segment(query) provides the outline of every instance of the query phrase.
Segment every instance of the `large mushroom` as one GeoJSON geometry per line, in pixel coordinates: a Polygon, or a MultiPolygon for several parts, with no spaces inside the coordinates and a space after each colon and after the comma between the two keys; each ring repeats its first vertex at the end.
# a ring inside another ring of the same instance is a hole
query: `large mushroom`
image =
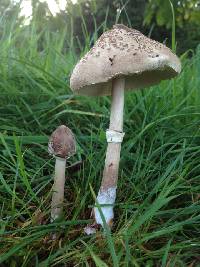
{"type": "Polygon", "coordinates": [[[76,150],[76,145],[74,136],[72,132],[69,128],[64,125],[61,125],[53,132],[49,140],[48,146],[48,150],[50,154],[51,154],[56,158],[55,167],[54,183],[53,188],[51,207],[51,219],[52,223],[55,220],[60,218],[62,214],[63,208],[64,192],[65,178],[65,174],[66,160],[74,154],[75,154],[76,150]]]}
{"type": "MultiPolygon", "coordinates": [[[[124,91],[127,90],[142,88],[157,84],[162,80],[170,79],[176,76],[181,70],[181,63],[177,56],[168,48],[164,45],[145,36],[140,32],[134,29],[131,29],[121,24],[117,24],[110,30],[102,34],[93,47],[76,65],[72,73],[70,81],[70,86],[74,93],[81,95],[97,96],[110,95],[112,99],[111,106],[110,123],[109,128],[106,132],[106,136],[108,144],[107,148],[104,171],[100,189],[97,198],[97,202],[101,207],[101,213],[98,207],[93,208],[95,223],[104,226],[102,216],[103,215],[108,226],[111,226],[114,215],[113,210],[113,205],[115,201],[118,175],[121,145],[124,136],[123,125],[124,91]]],[[[86,229],[86,233],[93,233],[92,227],[86,229]]]]}

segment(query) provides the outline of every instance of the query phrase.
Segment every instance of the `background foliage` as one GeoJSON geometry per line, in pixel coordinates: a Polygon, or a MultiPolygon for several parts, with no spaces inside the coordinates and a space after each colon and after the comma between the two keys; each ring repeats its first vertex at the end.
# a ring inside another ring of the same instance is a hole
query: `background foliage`
{"type": "MultiPolygon", "coordinates": [[[[74,45],[78,49],[82,49],[91,37],[95,39],[94,33],[99,35],[107,28],[111,28],[114,23],[123,23],[131,27],[138,29],[144,33],[161,42],[165,41],[170,47],[171,41],[172,15],[171,3],[173,5],[175,14],[176,30],[176,37],[178,44],[178,52],[181,53],[189,49],[193,49],[198,45],[200,38],[200,31],[198,30],[200,26],[200,0],[170,0],[143,0],[99,0],[79,0],[75,5],[69,0],[65,11],[62,11],[55,16],[52,16],[47,4],[38,0],[32,0],[32,4],[34,21],[40,26],[39,31],[42,31],[43,27],[48,28],[49,30],[54,32],[59,31],[64,28],[68,29],[74,37],[74,45]]],[[[19,15],[19,5],[14,3],[9,0],[1,0],[0,13],[7,17],[19,15]]],[[[23,18],[18,18],[18,23],[22,25],[23,23],[23,18]]],[[[18,27],[16,23],[14,27],[18,27]]]]}

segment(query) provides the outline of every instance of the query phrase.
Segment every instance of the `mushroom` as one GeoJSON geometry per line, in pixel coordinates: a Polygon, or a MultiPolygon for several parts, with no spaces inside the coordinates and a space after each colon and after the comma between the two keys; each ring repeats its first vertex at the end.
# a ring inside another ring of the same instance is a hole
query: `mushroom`
{"type": "MultiPolygon", "coordinates": [[[[111,105],[110,123],[109,128],[106,132],[106,137],[108,143],[102,182],[97,197],[97,202],[101,207],[101,213],[98,207],[94,207],[93,212],[95,219],[95,223],[104,227],[102,216],[103,215],[108,226],[112,226],[112,222],[114,217],[113,206],[115,201],[118,175],[121,145],[124,136],[123,125],[124,91],[127,90],[142,88],[157,84],[162,80],[174,78],[181,70],[181,63],[177,56],[168,48],[164,45],[145,36],[140,32],[134,29],[131,29],[121,24],[117,24],[110,30],[102,34],[96,42],[91,50],[78,62],[73,71],[70,80],[70,87],[76,94],[94,96],[111,95],[112,100],[111,105]]],[[[87,234],[95,232],[90,227],[86,229],[87,234]]]]}
{"type": "Polygon", "coordinates": [[[53,132],[49,140],[48,146],[48,150],[50,154],[51,154],[56,157],[55,168],[55,172],[53,190],[51,206],[51,220],[52,222],[57,219],[61,217],[63,209],[62,205],[63,203],[64,198],[64,194],[65,174],[66,160],[74,154],[75,154],[76,150],[75,138],[72,132],[69,128],[64,125],[61,125],[53,132]]]}

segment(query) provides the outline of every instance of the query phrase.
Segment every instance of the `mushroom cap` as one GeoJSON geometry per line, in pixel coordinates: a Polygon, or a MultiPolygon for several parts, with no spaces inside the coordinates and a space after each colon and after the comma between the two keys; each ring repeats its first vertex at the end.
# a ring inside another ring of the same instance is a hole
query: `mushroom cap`
{"type": "Polygon", "coordinates": [[[53,132],[49,140],[48,147],[48,149],[49,153],[57,157],[64,158],[68,158],[74,154],[76,153],[76,144],[74,136],[72,132],[69,128],[64,125],[61,125],[53,132]]]}
{"type": "Polygon", "coordinates": [[[95,44],[85,56],[78,62],[73,71],[70,80],[70,86],[74,93],[82,95],[91,95],[95,96],[106,95],[111,95],[112,79],[120,76],[125,78],[125,89],[127,90],[147,87],[158,83],[162,80],[173,78],[181,71],[181,63],[177,56],[168,48],[164,45],[145,36],[140,32],[134,29],[131,29],[121,24],[117,24],[110,30],[102,34],[95,44]]]}

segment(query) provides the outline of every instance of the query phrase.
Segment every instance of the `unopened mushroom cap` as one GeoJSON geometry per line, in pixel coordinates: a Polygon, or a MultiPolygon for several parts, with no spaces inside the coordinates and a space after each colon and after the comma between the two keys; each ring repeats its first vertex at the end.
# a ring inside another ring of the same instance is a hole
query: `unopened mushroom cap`
{"type": "Polygon", "coordinates": [[[162,80],[173,78],[181,71],[181,63],[177,56],[168,48],[164,45],[145,36],[140,32],[134,29],[131,29],[121,24],[117,24],[110,30],[102,34],[100,38],[96,42],[92,49],[78,62],[73,71],[70,80],[70,86],[74,93],[84,95],[92,95],[96,96],[103,95],[111,95],[112,79],[118,77],[125,77],[125,89],[127,90],[147,87],[158,83],[162,80]]]}
{"type": "Polygon", "coordinates": [[[57,157],[64,158],[68,158],[74,154],[75,154],[76,150],[76,145],[74,136],[72,132],[69,128],[64,125],[61,125],[53,132],[49,140],[48,147],[48,149],[49,153],[57,157]]]}

